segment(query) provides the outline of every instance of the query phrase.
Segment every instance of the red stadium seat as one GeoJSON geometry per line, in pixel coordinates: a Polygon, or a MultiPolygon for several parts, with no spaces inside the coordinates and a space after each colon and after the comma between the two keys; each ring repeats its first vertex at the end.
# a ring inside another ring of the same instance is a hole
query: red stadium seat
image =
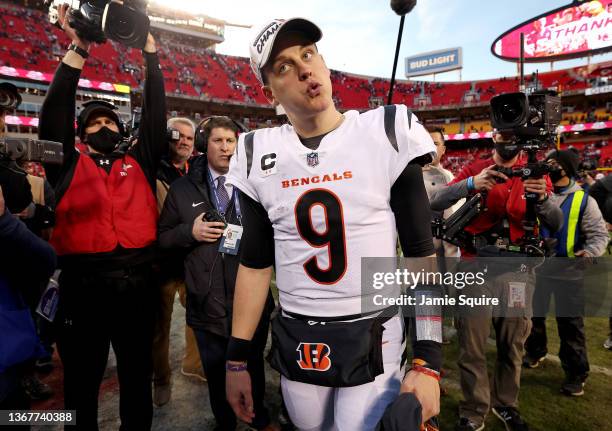
{"type": "MultiPolygon", "coordinates": [[[[251,73],[248,58],[221,55],[211,50],[176,42],[170,34],[161,33],[157,35],[160,60],[166,79],[166,92],[174,94],[195,97],[205,97],[240,103],[268,104],[260,90],[260,85],[251,73]]],[[[3,15],[3,25],[0,30],[0,64],[47,73],[54,71],[69,42],[63,32],[50,24],[45,13],[12,4],[0,3],[3,15]]],[[[418,101],[432,107],[464,104],[466,93],[470,94],[474,102],[487,102],[495,94],[517,90],[518,82],[516,77],[468,82],[432,82],[398,81],[394,91],[393,103],[403,103],[410,107],[416,106],[418,101]]],[[[114,41],[101,45],[94,45],[82,74],[83,78],[94,80],[128,84],[132,87],[138,87],[142,79],[142,57],[137,50],[125,48],[114,41]]],[[[342,109],[367,109],[374,101],[386,103],[389,81],[381,78],[359,76],[333,70],[334,98],[342,109]]],[[[589,87],[589,79],[610,74],[611,62],[544,73],[537,77],[543,88],[556,88],[561,91],[583,89],[589,87]]],[[[536,78],[528,75],[527,84],[536,78]]]]}

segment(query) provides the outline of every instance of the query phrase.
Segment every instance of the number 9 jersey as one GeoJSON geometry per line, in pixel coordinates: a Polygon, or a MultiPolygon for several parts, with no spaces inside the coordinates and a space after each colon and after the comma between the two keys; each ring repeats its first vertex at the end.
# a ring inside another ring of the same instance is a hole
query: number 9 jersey
{"type": "MultiPolygon", "coordinates": [[[[324,136],[315,151],[303,145],[292,126],[287,125],[254,131],[240,136],[236,152],[231,160],[228,181],[264,207],[272,224],[274,233],[276,281],[283,310],[308,316],[328,317],[361,314],[364,302],[361,281],[361,259],[365,257],[395,257],[397,240],[395,218],[390,206],[391,187],[409,163],[416,158],[428,154],[435,156],[435,147],[429,134],[412,113],[403,105],[391,105],[364,112],[348,111],[342,124],[324,136]]],[[[383,289],[375,292],[384,295],[394,294],[383,289]]],[[[414,205],[428,205],[428,202],[415,202],[414,205]]]]}

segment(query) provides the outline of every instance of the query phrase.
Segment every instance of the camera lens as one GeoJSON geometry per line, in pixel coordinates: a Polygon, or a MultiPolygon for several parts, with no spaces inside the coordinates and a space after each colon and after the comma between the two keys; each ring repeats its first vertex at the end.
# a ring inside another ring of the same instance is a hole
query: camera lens
{"type": "Polygon", "coordinates": [[[150,23],[146,12],[114,2],[110,2],[105,9],[103,23],[103,28],[106,36],[127,46],[141,49],[145,46],[150,23]]]}
{"type": "Polygon", "coordinates": [[[6,108],[10,106],[11,104],[11,99],[9,95],[5,93],[1,92],[0,93],[0,107],[2,108],[6,108]]]}
{"type": "Polygon", "coordinates": [[[133,23],[128,16],[119,16],[113,24],[113,31],[117,38],[122,39],[129,39],[133,37],[135,31],[135,27],[133,23]]]}
{"type": "Polygon", "coordinates": [[[510,100],[503,104],[500,110],[500,116],[503,121],[507,123],[513,123],[517,122],[520,118],[522,114],[522,106],[519,100],[513,99],[515,100],[510,100]]]}
{"type": "Polygon", "coordinates": [[[0,90],[0,109],[7,110],[11,110],[17,107],[18,104],[17,99],[15,96],[7,91],[4,91],[0,90]]]}

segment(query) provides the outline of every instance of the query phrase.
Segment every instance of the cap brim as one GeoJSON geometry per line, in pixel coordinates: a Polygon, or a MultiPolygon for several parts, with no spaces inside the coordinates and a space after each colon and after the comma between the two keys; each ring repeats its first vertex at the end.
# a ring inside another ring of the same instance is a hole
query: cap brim
{"type": "Polygon", "coordinates": [[[88,113],[86,118],[85,119],[85,123],[89,122],[90,119],[95,117],[104,116],[108,117],[114,121],[119,125],[119,118],[116,112],[110,109],[103,107],[99,107],[92,110],[92,111],[88,113]]]}
{"type": "Polygon", "coordinates": [[[275,35],[270,49],[260,61],[259,69],[262,70],[269,61],[275,45],[279,39],[280,36],[288,32],[298,32],[304,34],[313,44],[322,39],[322,32],[318,26],[309,20],[302,18],[291,18],[282,23],[275,35]]]}
{"type": "Polygon", "coordinates": [[[81,139],[85,134],[85,130],[88,126],[89,121],[93,118],[101,116],[105,116],[111,119],[116,123],[117,127],[121,130],[121,126],[119,118],[117,113],[110,109],[103,106],[100,106],[93,109],[89,112],[88,111],[86,115],[83,119],[83,123],[80,129],[79,136],[81,139]]]}

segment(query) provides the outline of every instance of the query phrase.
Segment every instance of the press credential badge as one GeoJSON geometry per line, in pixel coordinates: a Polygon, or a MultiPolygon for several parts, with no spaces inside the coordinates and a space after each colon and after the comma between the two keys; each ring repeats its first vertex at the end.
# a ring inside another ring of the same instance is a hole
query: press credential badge
{"type": "Polygon", "coordinates": [[[228,224],[223,234],[219,248],[219,252],[234,255],[238,255],[239,246],[243,231],[243,227],[239,225],[233,224],[228,224]]]}

